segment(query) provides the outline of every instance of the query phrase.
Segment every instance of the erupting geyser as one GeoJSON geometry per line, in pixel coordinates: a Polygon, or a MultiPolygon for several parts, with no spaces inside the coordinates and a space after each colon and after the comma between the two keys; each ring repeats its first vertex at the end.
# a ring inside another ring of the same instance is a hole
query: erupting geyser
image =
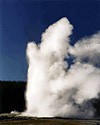
{"type": "Polygon", "coordinates": [[[79,41],[73,46],[70,45],[70,36],[72,32],[73,27],[70,23],[67,18],[62,18],[57,22],[50,26],[42,35],[42,39],[40,44],[38,45],[34,42],[32,42],[28,43],[27,48],[27,57],[29,66],[28,69],[28,77],[26,93],[26,104],[27,108],[25,112],[26,115],[41,117],[84,117],[84,118],[93,116],[95,111],[90,102],[91,99],[98,98],[100,90],[100,37],[100,33],[95,34],[89,38],[85,38],[79,41]],[[74,59],[72,64],[68,64],[67,60],[71,57],[70,56],[74,59]]]}

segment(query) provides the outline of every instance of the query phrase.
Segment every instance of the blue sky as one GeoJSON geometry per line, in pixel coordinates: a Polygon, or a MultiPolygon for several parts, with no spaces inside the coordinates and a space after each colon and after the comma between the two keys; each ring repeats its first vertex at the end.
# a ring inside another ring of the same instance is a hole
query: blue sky
{"type": "Polygon", "coordinates": [[[68,18],[70,22],[74,27],[73,33],[71,37],[71,44],[73,44],[82,37],[91,35],[95,33],[100,30],[100,1],[98,0],[0,0],[0,80],[5,80],[26,81],[27,75],[27,69],[26,52],[26,48],[28,41],[36,41],[38,44],[40,41],[42,32],[51,24],[63,17],[67,17],[68,18]]]}

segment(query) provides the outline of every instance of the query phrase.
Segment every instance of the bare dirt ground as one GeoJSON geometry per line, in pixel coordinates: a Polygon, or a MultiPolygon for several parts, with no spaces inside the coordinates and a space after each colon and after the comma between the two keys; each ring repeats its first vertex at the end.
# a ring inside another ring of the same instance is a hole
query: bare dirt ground
{"type": "Polygon", "coordinates": [[[0,125],[100,125],[100,119],[83,119],[85,120],[81,119],[77,119],[63,118],[44,118],[28,117],[20,116],[13,114],[1,114],[0,117],[0,125]]]}

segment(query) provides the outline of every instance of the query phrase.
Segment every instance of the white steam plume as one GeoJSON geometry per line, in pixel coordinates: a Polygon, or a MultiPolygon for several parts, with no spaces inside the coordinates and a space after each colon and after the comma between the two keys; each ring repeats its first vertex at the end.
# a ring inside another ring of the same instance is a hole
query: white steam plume
{"type": "Polygon", "coordinates": [[[100,62],[100,33],[96,34],[89,38],[86,38],[78,42],[73,46],[69,45],[70,40],[69,36],[71,35],[73,27],[70,23],[67,18],[63,18],[57,22],[49,27],[42,35],[42,41],[39,46],[35,42],[28,43],[27,50],[27,56],[29,65],[28,70],[28,78],[26,94],[26,104],[27,108],[25,112],[26,115],[28,115],[40,117],[85,117],[91,117],[94,115],[94,111],[95,111],[90,102],[91,99],[98,98],[98,95],[100,91],[100,70],[99,65],[97,68],[97,64],[98,66],[100,62]],[[65,58],[69,58],[69,55],[73,56],[73,64],[72,64],[69,69],[69,65],[65,59],[65,58]]]}

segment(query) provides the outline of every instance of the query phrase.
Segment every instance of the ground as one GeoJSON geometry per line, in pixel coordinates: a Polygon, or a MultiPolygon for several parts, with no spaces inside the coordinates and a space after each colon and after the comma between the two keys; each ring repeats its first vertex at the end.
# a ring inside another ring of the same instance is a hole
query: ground
{"type": "Polygon", "coordinates": [[[88,120],[84,119],[86,120],[82,119],[78,119],[62,118],[45,118],[29,117],[19,116],[15,114],[1,114],[0,117],[0,125],[100,125],[100,119],[86,119],[88,120]]]}

